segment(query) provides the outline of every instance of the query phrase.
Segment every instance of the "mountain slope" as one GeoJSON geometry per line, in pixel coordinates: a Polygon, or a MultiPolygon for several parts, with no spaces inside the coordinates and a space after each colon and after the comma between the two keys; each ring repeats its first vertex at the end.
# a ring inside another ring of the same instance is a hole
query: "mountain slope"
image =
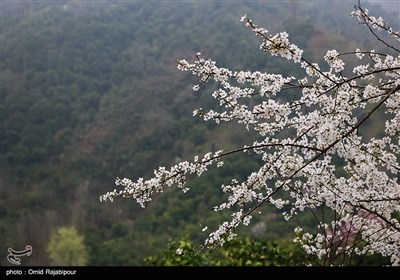
{"type": "MultiPolygon", "coordinates": [[[[306,55],[318,57],[322,53],[320,48],[335,42],[344,43],[336,47],[352,49],[359,44],[368,45],[364,29],[359,27],[354,19],[349,18],[353,3],[349,1],[340,6],[325,1],[322,6],[313,2],[279,2],[273,1],[229,2],[129,2],[107,1],[103,2],[75,1],[35,2],[1,2],[1,116],[2,128],[0,138],[1,158],[1,172],[0,231],[4,238],[0,250],[0,255],[4,261],[8,247],[21,248],[30,243],[35,251],[34,257],[27,259],[27,265],[49,264],[45,248],[52,231],[63,225],[76,225],[85,236],[87,245],[91,252],[91,265],[129,265],[142,264],[143,256],[160,251],[168,238],[178,238],[187,232],[200,241],[199,224],[206,220],[212,224],[219,221],[220,217],[204,218],[206,211],[220,200],[218,186],[231,176],[244,178],[259,162],[253,157],[233,158],[220,174],[213,171],[202,180],[197,180],[191,184],[192,191],[185,195],[169,191],[154,202],[149,209],[142,210],[132,201],[120,201],[113,203],[98,203],[98,196],[112,188],[115,177],[128,177],[149,176],[158,165],[170,166],[177,159],[190,159],[192,155],[212,150],[238,147],[253,137],[251,132],[245,133],[242,126],[206,124],[190,116],[194,108],[213,106],[207,94],[213,87],[193,95],[191,89],[195,79],[176,70],[176,59],[184,58],[191,59],[199,51],[226,67],[276,72],[282,71],[289,75],[296,72],[285,61],[272,58],[258,51],[258,40],[238,21],[243,14],[251,16],[257,24],[266,26],[273,32],[288,30],[295,43],[307,49],[306,55]],[[127,243],[132,250],[126,250],[127,243]]],[[[282,226],[280,232],[273,232],[278,226],[271,226],[271,230],[262,232],[262,236],[275,237],[284,236],[288,229],[282,226]]],[[[279,225],[275,213],[269,213],[263,219],[279,225]]]]}

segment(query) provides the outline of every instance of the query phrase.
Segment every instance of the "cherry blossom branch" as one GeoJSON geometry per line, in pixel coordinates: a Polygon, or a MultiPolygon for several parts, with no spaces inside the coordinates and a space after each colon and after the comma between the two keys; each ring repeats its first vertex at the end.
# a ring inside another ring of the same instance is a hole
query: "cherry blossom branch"
{"type": "MultiPolygon", "coordinates": [[[[305,231],[300,227],[295,229],[296,239],[307,253],[316,256],[312,263],[332,264],[351,263],[354,254],[361,255],[368,251],[390,256],[392,265],[400,265],[400,225],[394,214],[400,212],[400,186],[396,178],[400,173],[398,158],[400,151],[400,58],[382,52],[368,51],[340,52],[329,49],[323,57],[330,70],[322,71],[318,64],[313,63],[302,56],[303,51],[289,41],[286,31],[271,36],[267,29],[258,27],[246,16],[241,19],[262,41],[260,48],[274,56],[280,56],[300,65],[305,71],[304,77],[298,78],[268,73],[231,70],[217,66],[215,61],[203,59],[199,52],[193,64],[181,59],[177,68],[199,77],[199,83],[192,88],[197,92],[206,81],[214,81],[219,86],[211,95],[219,105],[219,111],[197,109],[192,113],[202,117],[206,121],[234,121],[254,130],[260,138],[252,144],[225,152],[206,153],[203,157],[195,156],[192,162],[183,161],[168,169],[161,167],[154,171],[154,177],[147,180],[140,178],[134,182],[126,178],[116,180],[116,185],[123,188],[100,196],[101,201],[122,197],[132,197],[143,207],[151,200],[153,195],[173,185],[185,192],[189,190],[186,186],[187,176],[201,176],[213,163],[218,168],[223,166],[223,160],[229,156],[241,152],[252,152],[262,160],[263,164],[242,182],[232,179],[231,183],[220,187],[226,198],[225,202],[213,207],[214,211],[232,211],[231,220],[222,222],[214,231],[208,233],[204,246],[212,248],[236,237],[236,227],[249,225],[254,211],[266,202],[280,209],[287,205],[289,210],[282,213],[285,219],[296,217],[297,213],[309,209],[320,227],[315,235],[305,231]],[[357,133],[379,109],[389,114],[381,126],[384,137],[368,139],[357,133]],[[346,78],[345,63],[341,58],[353,54],[360,60],[367,55],[370,63],[358,65],[352,69],[354,75],[346,78]],[[257,95],[261,101],[254,105],[246,100],[257,95]],[[325,210],[332,211],[333,216],[325,216],[325,210]],[[314,209],[323,211],[320,219],[314,209]]],[[[382,19],[369,16],[367,10],[362,8],[359,2],[354,14],[370,28],[372,34],[376,35],[372,29],[383,29],[396,38],[400,38],[382,19]]],[[[392,53],[392,45],[385,43],[392,53]]]]}
{"type": "Polygon", "coordinates": [[[355,16],[356,16],[365,24],[366,24],[369,30],[374,36],[376,39],[388,47],[398,52],[400,52],[400,50],[391,45],[390,45],[385,41],[380,38],[374,31],[373,28],[382,29],[388,32],[392,37],[396,37],[400,40],[400,34],[397,32],[393,32],[392,28],[388,27],[383,21],[381,17],[376,18],[368,15],[368,10],[362,8],[361,5],[360,0],[359,0],[357,5],[355,7],[355,11],[351,14],[355,16]]]}

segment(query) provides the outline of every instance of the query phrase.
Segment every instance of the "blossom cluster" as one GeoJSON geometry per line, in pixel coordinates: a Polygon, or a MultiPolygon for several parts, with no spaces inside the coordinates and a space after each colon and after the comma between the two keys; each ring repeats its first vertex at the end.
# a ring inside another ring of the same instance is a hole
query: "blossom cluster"
{"type": "Polygon", "coordinates": [[[262,37],[262,43],[259,48],[267,52],[268,52],[273,56],[280,56],[289,60],[293,60],[295,63],[299,63],[301,60],[303,51],[296,45],[292,43],[288,40],[289,35],[285,32],[281,32],[274,35],[270,35],[267,29],[259,27],[250,19],[246,16],[242,16],[241,21],[246,21],[246,26],[252,28],[253,32],[258,36],[262,37]]]}

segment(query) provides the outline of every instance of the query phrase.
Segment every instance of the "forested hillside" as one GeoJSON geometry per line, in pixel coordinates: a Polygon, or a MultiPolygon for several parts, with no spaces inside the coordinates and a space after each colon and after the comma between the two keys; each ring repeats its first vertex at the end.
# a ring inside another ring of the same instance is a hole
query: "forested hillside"
{"type": "MultiPolygon", "coordinates": [[[[206,91],[192,93],[193,77],[177,70],[177,59],[186,58],[192,60],[197,52],[216,60],[221,65],[235,69],[247,69],[292,74],[298,71],[281,59],[273,58],[258,50],[258,39],[238,21],[245,13],[258,24],[267,27],[273,32],[286,30],[293,42],[305,49],[306,56],[320,61],[327,49],[352,50],[377,44],[366,36],[367,31],[349,16],[354,5],[353,1],[289,1],[142,1],[74,1],[32,2],[1,1],[1,84],[0,181],[1,193],[0,206],[1,264],[7,265],[7,248],[19,249],[31,244],[34,251],[32,257],[24,259],[26,265],[48,265],[49,259],[46,248],[52,234],[60,226],[75,226],[84,237],[89,254],[89,265],[141,265],[144,257],[162,251],[170,239],[178,239],[186,235],[196,241],[201,240],[201,222],[217,223],[222,217],[206,217],[206,212],[219,201],[221,194],[218,187],[231,177],[243,178],[259,163],[258,159],[250,156],[233,159],[217,172],[211,171],[206,177],[192,181],[189,194],[168,192],[157,198],[149,208],[141,209],[133,202],[99,203],[99,195],[111,189],[116,177],[136,177],[150,175],[159,165],[168,166],[180,159],[188,159],[207,150],[228,149],[238,147],[253,136],[251,131],[244,133],[240,126],[224,125],[219,127],[192,117],[193,108],[212,106],[206,91]]],[[[247,232],[252,236],[284,242],[291,230],[277,213],[265,209],[265,213],[247,232]]],[[[385,11],[377,4],[366,4],[374,13],[382,15],[385,11]]],[[[386,19],[399,22],[395,8],[392,13],[386,12],[386,19]]]]}

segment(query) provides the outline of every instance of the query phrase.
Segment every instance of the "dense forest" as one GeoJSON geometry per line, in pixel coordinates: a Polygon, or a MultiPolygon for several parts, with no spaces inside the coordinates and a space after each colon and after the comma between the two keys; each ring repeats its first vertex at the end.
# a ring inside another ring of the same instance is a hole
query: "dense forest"
{"type": "MultiPolygon", "coordinates": [[[[297,1],[139,1],[1,1],[1,78],[0,185],[1,191],[0,206],[1,264],[7,265],[7,248],[24,248],[28,244],[32,245],[35,254],[24,260],[26,265],[50,265],[47,249],[51,236],[59,227],[73,226],[83,235],[88,253],[88,265],[143,265],[145,256],[162,253],[169,241],[187,236],[194,242],[202,241],[201,223],[216,224],[223,217],[207,215],[211,207],[217,205],[222,195],[217,187],[233,177],[243,180],[260,162],[252,156],[233,157],[220,171],[210,171],[204,178],[192,180],[188,194],[167,191],[144,210],[131,201],[120,201],[113,203],[99,203],[99,196],[112,188],[116,177],[134,178],[151,175],[158,166],[168,166],[180,159],[191,159],[193,155],[220,149],[228,150],[240,146],[253,135],[240,126],[226,125],[215,126],[192,117],[192,112],[196,107],[213,107],[206,90],[192,94],[193,77],[176,69],[178,59],[193,60],[197,51],[226,67],[292,74],[299,71],[280,59],[273,58],[258,50],[258,40],[238,20],[245,14],[273,32],[287,30],[292,41],[305,49],[305,56],[320,61],[327,49],[353,50],[357,47],[373,47],[376,43],[358,23],[348,15],[353,10],[354,1],[297,1]]],[[[290,240],[291,228],[276,211],[267,208],[245,233],[252,237],[285,244],[290,240]]],[[[377,15],[385,15],[390,22],[399,23],[395,8],[390,10],[391,2],[384,6],[365,3],[377,15]]],[[[305,214],[303,223],[311,222],[305,214]]]]}

